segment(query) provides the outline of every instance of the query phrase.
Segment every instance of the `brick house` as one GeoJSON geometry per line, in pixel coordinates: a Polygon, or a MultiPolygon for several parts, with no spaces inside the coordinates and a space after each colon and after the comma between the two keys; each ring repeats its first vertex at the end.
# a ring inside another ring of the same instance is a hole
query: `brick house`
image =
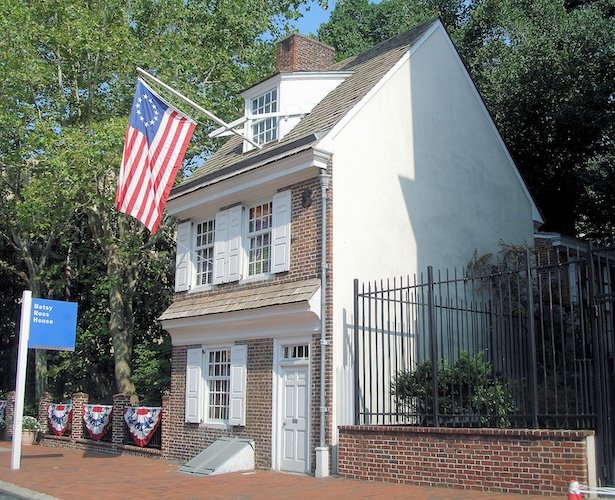
{"type": "Polygon", "coordinates": [[[187,461],[224,434],[254,440],[257,468],[303,472],[324,476],[336,468],[337,426],[353,422],[352,367],[353,279],[367,280],[418,272],[428,265],[439,267],[467,264],[473,254],[494,251],[499,241],[531,244],[534,226],[543,221],[487,110],[441,22],[434,19],[350,59],[335,63],[333,48],[297,34],[278,42],[274,75],[244,91],[245,115],[231,124],[243,138],[221,129],[214,134],[231,136],[196,172],[172,190],[166,209],[178,219],[175,300],[160,318],[173,343],[170,409],[171,458],[187,461]]]}

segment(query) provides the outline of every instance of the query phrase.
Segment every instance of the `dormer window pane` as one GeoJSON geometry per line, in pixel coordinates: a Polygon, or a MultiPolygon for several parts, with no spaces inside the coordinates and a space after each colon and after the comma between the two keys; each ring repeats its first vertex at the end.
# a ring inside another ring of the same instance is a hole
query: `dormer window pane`
{"type": "MultiPolygon", "coordinates": [[[[277,117],[271,117],[260,120],[254,120],[252,123],[252,139],[259,144],[264,144],[272,141],[278,139],[278,121],[277,117]]],[[[273,89],[268,92],[251,100],[251,111],[253,115],[273,113],[278,111],[277,89],[273,89]]]]}

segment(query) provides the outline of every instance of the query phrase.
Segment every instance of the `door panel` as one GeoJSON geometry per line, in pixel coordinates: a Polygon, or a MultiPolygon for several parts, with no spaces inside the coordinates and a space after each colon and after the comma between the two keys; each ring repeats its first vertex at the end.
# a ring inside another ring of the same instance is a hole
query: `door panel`
{"type": "Polygon", "coordinates": [[[282,450],[281,469],[296,472],[306,472],[308,443],[307,422],[308,417],[307,410],[308,406],[307,377],[307,367],[291,367],[283,369],[283,407],[282,430],[282,450]]]}

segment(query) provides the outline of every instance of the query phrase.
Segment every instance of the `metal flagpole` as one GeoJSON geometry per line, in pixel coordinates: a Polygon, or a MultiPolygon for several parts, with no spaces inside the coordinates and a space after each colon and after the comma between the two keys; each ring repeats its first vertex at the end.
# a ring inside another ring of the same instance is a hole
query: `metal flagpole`
{"type": "Polygon", "coordinates": [[[160,80],[139,67],[136,67],[138,74],[154,82],[177,97],[183,100],[183,101],[194,109],[204,114],[209,118],[221,125],[259,149],[263,147],[249,138],[236,131],[225,122],[207,110],[185,96],[160,80]]]}

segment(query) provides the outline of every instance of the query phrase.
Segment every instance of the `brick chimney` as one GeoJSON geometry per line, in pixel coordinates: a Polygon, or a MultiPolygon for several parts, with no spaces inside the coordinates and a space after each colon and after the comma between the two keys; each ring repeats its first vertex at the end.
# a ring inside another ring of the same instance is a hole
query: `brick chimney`
{"type": "Polygon", "coordinates": [[[276,55],[275,68],[277,72],[287,72],[316,71],[323,70],[332,65],[335,61],[335,52],[332,47],[308,37],[297,34],[291,34],[276,44],[276,55]]]}

